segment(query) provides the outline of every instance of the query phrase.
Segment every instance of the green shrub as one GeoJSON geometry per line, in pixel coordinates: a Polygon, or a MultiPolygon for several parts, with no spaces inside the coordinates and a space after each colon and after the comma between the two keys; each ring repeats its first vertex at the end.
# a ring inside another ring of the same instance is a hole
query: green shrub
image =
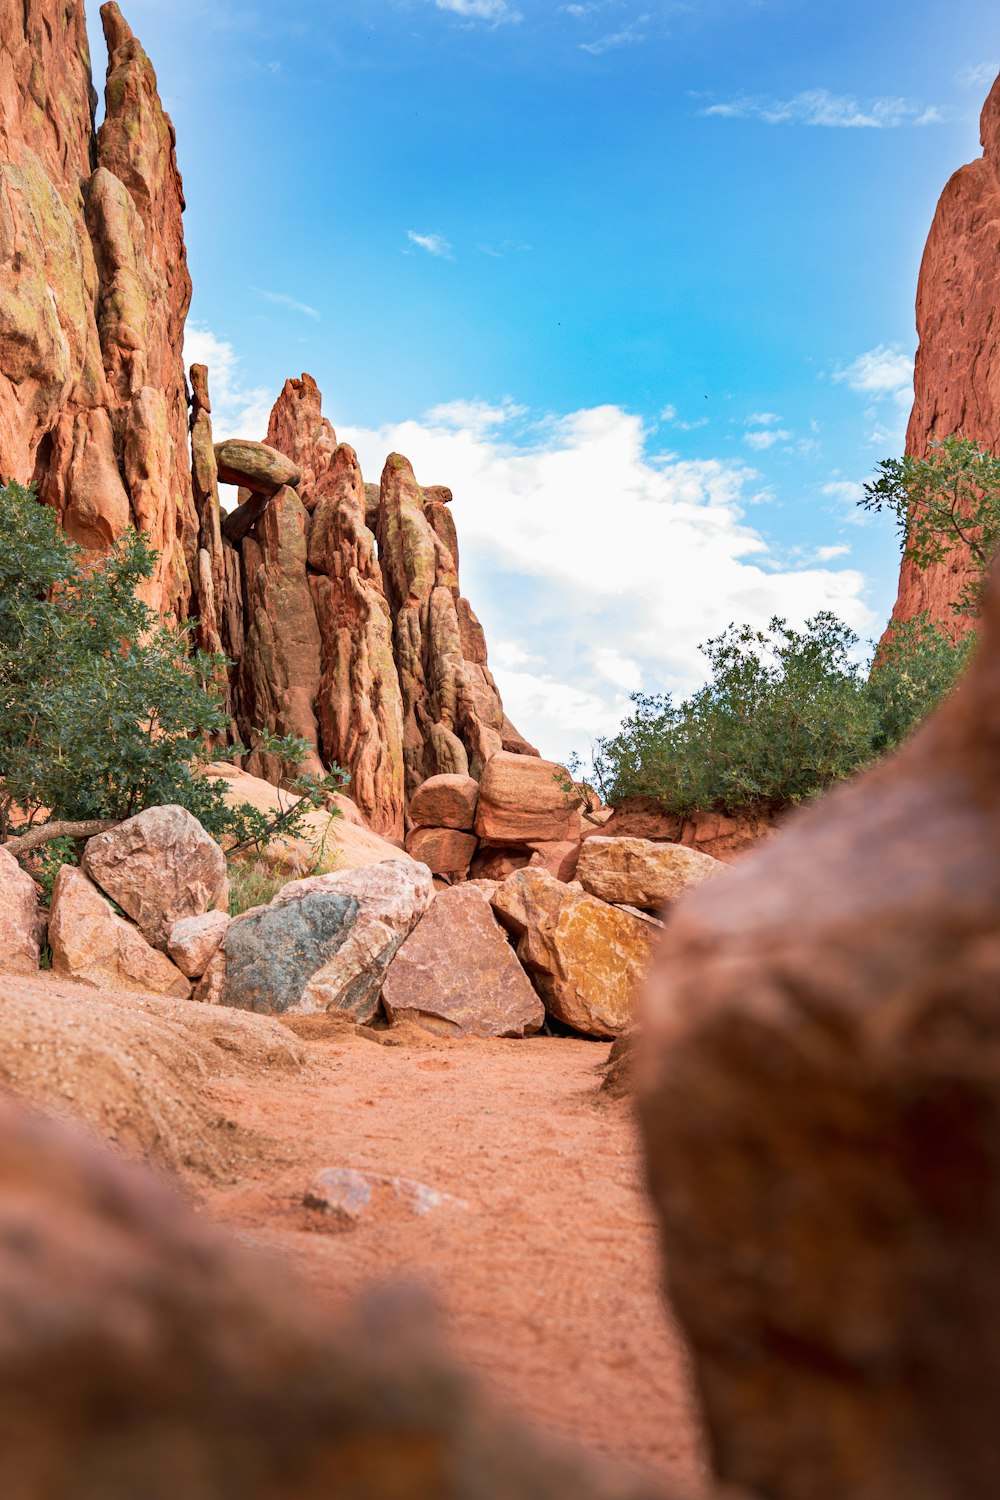
{"type": "Polygon", "coordinates": [[[275,871],[259,861],[246,862],[231,862],[229,868],[230,891],[229,914],[234,917],[258,906],[268,905],[283,886],[296,877],[287,871],[275,871]]]}
{"type": "Polygon", "coordinates": [[[593,759],[601,793],[611,804],[633,796],[649,796],[674,813],[774,809],[813,796],[864,767],[885,750],[896,746],[953,685],[969,654],[970,642],[953,643],[946,631],[922,619],[900,628],[868,673],[856,661],[857,636],[826,611],[797,631],[776,617],[765,633],[734,625],[702,647],[713,671],[707,684],[677,706],[669,696],[633,695],[635,710],[615,736],[598,741],[593,759]]]}
{"type": "MultiPolygon", "coordinates": [[[[223,794],[227,783],[202,774],[216,741],[229,727],[217,685],[225,659],[192,650],[188,629],[162,623],[138,597],[136,588],[151,577],[156,558],[145,537],[130,531],[98,562],[88,561],[60,529],[53,512],[38,503],[32,492],[12,482],[0,489],[0,843],[34,825],[60,821],[122,820],[152,805],[176,803],[188,808],[214,836],[230,846],[261,848],[274,834],[295,834],[304,814],[345,779],[337,767],[324,781],[304,780],[297,788],[302,798],[271,816],[247,807],[228,809],[223,794]]],[[[277,739],[262,732],[257,737],[266,749],[283,759],[292,781],[308,747],[293,737],[277,739]]]]}

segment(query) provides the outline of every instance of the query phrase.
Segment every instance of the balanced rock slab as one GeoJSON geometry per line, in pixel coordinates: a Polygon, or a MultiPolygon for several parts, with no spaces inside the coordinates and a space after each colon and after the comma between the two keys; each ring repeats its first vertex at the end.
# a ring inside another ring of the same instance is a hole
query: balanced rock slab
{"type": "Polygon", "coordinates": [[[0,972],[32,973],[39,968],[38,914],[38,898],[34,882],[7,850],[0,847],[0,972]]]}
{"type": "Polygon", "coordinates": [[[522,1037],[538,1031],[544,1022],[544,1009],[481,891],[474,886],[462,885],[439,892],[422,920],[398,952],[386,974],[381,996],[390,1020],[413,1020],[427,1030],[454,1037],[522,1037]]]}
{"type": "Polygon", "coordinates": [[[265,1014],[281,1014],[315,1010],[320,1007],[306,999],[306,990],[313,977],[328,963],[347,940],[360,909],[357,899],[320,890],[276,906],[258,907],[234,919],[227,930],[224,948],[226,964],[225,984],[220,1000],[224,1005],[265,1014]]]}
{"type": "Polygon", "coordinates": [[[478,846],[477,838],[473,835],[450,827],[422,827],[412,830],[406,841],[406,851],[415,860],[422,862],[436,875],[464,877],[468,872],[470,864],[478,846]]]}
{"type": "Polygon", "coordinates": [[[284,886],[270,905],[275,909],[313,894],[332,894],[355,900],[359,908],[345,940],[309,979],[295,1008],[297,1014],[337,1010],[362,1025],[373,1019],[377,1011],[384,974],[399,948],[422,917],[432,899],[432,874],[426,866],[404,858],[364,868],[299,880],[284,886]]]}
{"type": "Polygon", "coordinates": [[[475,829],[483,844],[505,846],[578,840],[582,831],[579,804],[568,770],[556,763],[529,756],[500,751],[490,757],[481,777],[475,829]]]}
{"type": "Polygon", "coordinates": [[[576,886],[564,884],[543,869],[527,868],[513,874],[497,888],[490,903],[505,927],[517,938],[517,955],[530,975],[550,1015],[588,1036],[614,1037],[630,1025],[634,1017],[638,988],[648,969],[659,931],[657,925],[602,901],[576,886]]]}
{"type": "Polygon", "coordinates": [[[224,853],[192,814],[178,805],[150,808],[88,841],[82,863],[83,870],[113,901],[135,921],[146,940],[156,947],[165,948],[174,924],[185,917],[200,916],[212,908],[224,908],[228,902],[229,887],[224,853]]]}
{"type": "Polygon", "coordinates": [[[219,483],[241,486],[257,494],[272,496],[286,486],[294,488],[299,485],[302,475],[299,466],[274,448],[264,443],[240,439],[230,439],[214,445],[219,483]]]}
{"type": "Polygon", "coordinates": [[[630,905],[655,911],[669,904],[689,890],[716,876],[727,868],[721,861],[681,845],[628,837],[607,837],[595,835],[583,840],[576,869],[576,878],[588,892],[609,903],[630,905]]]}
{"type": "Polygon", "coordinates": [[[191,983],[166,956],[151,946],[137,929],[117,915],[88,877],[76,867],[62,866],[56,878],[48,933],[52,956],[52,967],[55,974],[98,988],[143,991],[185,999],[191,994],[191,983]]]}
{"type": "Polygon", "coordinates": [[[167,953],[179,969],[190,979],[203,977],[223,942],[231,920],[227,914],[216,909],[202,915],[181,919],[171,929],[167,945],[167,953]]]}
{"type": "Polygon", "coordinates": [[[479,784],[473,777],[454,774],[440,774],[429,778],[418,787],[410,801],[409,810],[411,823],[414,828],[449,828],[470,832],[474,829],[479,793],[479,784]]]}

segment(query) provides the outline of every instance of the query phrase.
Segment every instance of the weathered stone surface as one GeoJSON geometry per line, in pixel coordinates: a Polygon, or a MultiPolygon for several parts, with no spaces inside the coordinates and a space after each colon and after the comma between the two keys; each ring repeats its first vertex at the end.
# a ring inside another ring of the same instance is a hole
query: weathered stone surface
{"type": "Polygon", "coordinates": [[[474,835],[452,828],[424,828],[413,829],[406,841],[406,849],[412,858],[426,864],[435,875],[464,877],[468,872],[471,860],[477,848],[477,840],[474,835]]]}
{"type": "Polygon", "coordinates": [[[316,706],[323,760],[342,766],[351,776],[349,790],[371,828],[393,837],[402,837],[404,793],[402,700],[393,656],[392,627],[373,536],[366,524],[364,483],[356,455],[348,445],[338,445],[332,426],[321,415],[321,397],[312,379],[304,374],[301,381],[288,381],[271,415],[268,438],[303,466],[302,501],[311,514],[307,561],[321,643],[321,671],[316,706]]]}
{"type": "Polygon", "coordinates": [[[491,757],[482,775],[476,819],[476,833],[485,844],[506,846],[578,840],[581,832],[579,804],[572,791],[569,773],[557,763],[501,751],[491,757]]]}
{"type": "Polygon", "coordinates": [[[1000,1489],[994,1394],[1000,1386],[1000,1292],[994,1270],[1000,1249],[1000,794],[996,774],[996,705],[1000,684],[1000,601],[993,595],[980,652],[954,696],[899,754],[817,805],[791,815],[778,835],[725,876],[685,898],[667,922],[636,1056],[651,1185],[661,1221],[671,1297],[690,1340],[719,1475],[775,1500],[894,1500],[903,1494],[986,1500],[1000,1489]]]}
{"type": "Polygon", "coordinates": [[[140,1497],[144,1500],[329,1500],[337,1494],[368,1500],[653,1500],[654,1486],[597,1470],[555,1451],[489,1408],[471,1377],[444,1350],[436,1318],[419,1294],[397,1290],[367,1295],[344,1327],[337,1327],[268,1260],[255,1261],[148,1174],[97,1148],[89,1139],[5,1105],[0,1116],[0,1363],[0,1433],[6,1494],[13,1497],[140,1497]]]}
{"type": "Polygon", "coordinates": [[[474,880],[486,879],[496,883],[504,880],[516,870],[526,867],[534,856],[534,852],[526,846],[517,848],[491,848],[487,846],[479,848],[470,866],[470,877],[474,880]]]}
{"type": "Polygon", "coordinates": [[[34,882],[6,849],[0,847],[0,972],[15,973],[31,973],[38,969],[40,957],[38,935],[38,897],[34,882]]]}
{"type": "Polygon", "coordinates": [[[189,981],[162,953],[153,948],[136,928],[115,914],[108,902],[80,869],[64,865],[56,877],[48,934],[54,973],[99,988],[143,991],[186,999],[192,990],[189,981]]]}
{"type": "Polygon", "coordinates": [[[655,911],[671,903],[687,891],[715,877],[727,868],[719,861],[681,845],[631,838],[592,836],[582,842],[575,877],[587,891],[605,901],[655,911]]]}
{"type": "Polygon", "coordinates": [[[191,998],[196,1003],[220,1007],[224,1002],[226,975],[226,957],[224,940],[211,959],[204,973],[195,985],[191,998]]]}
{"type": "MultiPolygon", "coordinates": [[[[907,452],[923,457],[932,441],[959,433],[996,451],[1000,432],[1000,331],[995,313],[1000,299],[1000,246],[996,228],[1000,212],[1000,79],[996,81],[980,117],[984,155],[954,173],[941,195],[925,250],[918,285],[916,311],[919,339],[914,380],[915,397],[907,433],[907,452]]],[[[925,612],[953,632],[964,623],[956,618],[951,607],[969,578],[967,549],[961,544],[940,562],[921,570],[904,554],[893,621],[905,621],[925,612]]]]}
{"type": "Polygon", "coordinates": [[[580,842],[575,839],[557,842],[540,842],[529,846],[531,852],[528,867],[543,869],[565,883],[575,880],[581,846],[580,842]]]}
{"type": "Polygon", "coordinates": [[[156,947],[165,948],[173,925],[184,917],[199,916],[213,908],[226,908],[229,889],[225,858],[220,848],[188,810],[175,806],[149,808],[115,828],[88,841],[82,863],[85,873],[135,921],[146,939],[156,947]]]}
{"type": "Polygon", "coordinates": [[[227,913],[213,909],[205,914],[180,919],[171,927],[166,946],[169,957],[189,979],[197,979],[204,975],[224,940],[230,921],[227,913]]]}
{"type": "MultiPolygon", "coordinates": [[[[405,857],[400,848],[347,815],[334,818],[325,809],[317,809],[304,815],[302,834],[296,837],[278,837],[264,849],[262,859],[271,868],[288,870],[289,877],[359,868],[405,857]]],[[[297,799],[268,782],[240,771],[228,763],[218,762],[208,767],[208,773],[225,783],[224,799],[230,807],[248,803],[262,812],[274,813],[297,799]]],[[[338,798],[333,797],[334,805],[340,806],[338,798]]]]}
{"type": "Polygon", "coordinates": [[[296,488],[301,482],[301,471],[297,465],[268,444],[245,439],[228,439],[213,445],[219,482],[243,487],[255,494],[274,496],[284,487],[296,488]]]}
{"type": "Polygon", "coordinates": [[[82,6],[29,0],[0,14],[0,290],[5,311],[0,338],[0,457],[5,475],[37,482],[40,497],[56,510],[67,533],[90,551],[102,551],[131,523],[148,532],[159,554],[154,577],[144,592],[155,609],[186,613],[195,533],[187,444],[187,408],[181,345],[190,292],[181,222],[183,195],[175,158],[172,127],[160,104],[152,66],[113,3],[101,8],[109,59],[104,123],[95,135],[87,37],[82,6]]]}
{"type": "Polygon", "coordinates": [[[745,811],[733,814],[705,811],[683,816],[668,811],[651,797],[635,797],[623,800],[615,809],[588,815],[584,817],[584,838],[590,838],[596,833],[606,837],[625,837],[680,844],[725,863],[732,862],[770,837],[781,822],[782,813],[745,811]]]}
{"type": "Polygon", "coordinates": [[[298,899],[273,906],[256,908],[232,920],[225,938],[226,974],[222,1003],[235,1008],[270,1014],[316,1010],[320,1007],[305,1000],[305,992],[314,975],[329,963],[348,938],[359,912],[359,902],[352,897],[317,890],[298,899]]]}
{"type": "Polygon", "coordinates": [[[303,1205],[321,1213],[344,1227],[353,1227],[372,1207],[377,1211],[386,1200],[401,1200],[414,1215],[423,1216],[444,1208],[467,1209],[468,1205],[465,1201],[420,1182],[402,1177],[347,1168],[325,1168],[318,1173],[303,1196],[303,1205]]]}
{"type": "Polygon", "coordinates": [[[544,1020],[544,1010],[482,894],[475,886],[463,885],[439,892],[424,917],[399,951],[386,974],[381,995],[390,1020],[413,1020],[428,1030],[451,1036],[524,1036],[538,1031],[544,1020]]]}
{"type": "Polygon", "coordinates": [[[418,787],[410,800],[409,811],[411,823],[414,828],[450,828],[470,833],[474,828],[480,785],[473,777],[443,773],[429,778],[418,787]]]}
{"type": "Polygon", "coordinates": [[[503,746],[503,706],[487,664],[485,642],[480,624],[459,591],[457,535],[449,504],[451,493],[440,487],[420,488],[408,460],[394,453],[387,460],[382,477],[378,524],[378,543],[385,588],[393,622],[395,659],[402,697],[403,741],[407,793],[412,794],[425,779],[441,773],[479,776],[488,759],[503,746]]]}
{"type": "Polygon", "coordinates": [[[645,976],[658,935],[656,926],[584,892],[580,887],[564,884],[545,871],[530,868],[518,871],[497,887],[490,903],[502,923],[517,938],[517,953],[552,1016],[584,1034],[599,1037],[615,1037],[634,1019],[638,987],[645,976]]]}
{"type": "Polygon", "coordinates": [[[355,900],[359,908],[344,940],[329,959],[311,975],[294,1009],[297,1013],[340,1011],[362,1025],[376,1016],[384,973],[401,945],[425,913],[432,896],[431,872],[425,866],[405,857],[360,869],[303,879],[285,885],[271,903],[272,909],[317,893],[330,893],[355,900]]]}

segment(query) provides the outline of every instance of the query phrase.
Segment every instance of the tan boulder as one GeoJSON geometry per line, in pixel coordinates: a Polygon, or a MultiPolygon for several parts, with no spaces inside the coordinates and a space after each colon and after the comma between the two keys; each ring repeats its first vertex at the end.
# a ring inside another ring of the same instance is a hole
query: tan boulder
{"type": "Polygon", "coordinates": [[[568,772],[556,763],[533,757],[498,751],[487,763],[482,775],[475,827],[480,840],[485,844],[505,846],[578,840],[582,831],[579,803],[568,772]]]}
{"type": "Polygon", "coordinates": [[[229,890],[224,853],[192,814],[180,806],[151,807],[113,829],[88,840],[82,863],[85,873],[137,924],[146,939],[156,947],[165,948],[173,925],[184,917],[199,916],[214,908],[226,909],[229,890]]]}
{"type": "Polygon", "coordinates": [[[588,1036],[614,1037],[629,1026],[634,1018],[638,987],[645,976],[659,934],[657,925],[587,894],[578,886],[566,885],[544,871],[530,868],[518,871],[497,887],[490,903],[502,923],[517,939],[517,954],[534,983],[550,1015],[588,1036]]]}
{"type": "Polygon", "coordinates": [[[442,774],[429,778],[419,786],[412,796],[409,806],[410,819],[414,828],[448,828],[469,832],[474,829],[479,792],[479,784],[474,778],[455,774],[442,774]]]}
{"type": "Polygon", "coordinates": [[[538,1031],[544,1022],[544,1010],[481,891],[468,884],[440,891],[422,920],[397,953],[386,974],[381,996],[389,1019],[415,1021],[428,1030],[452,1037],[522,1037],[538,1031]]]}
{"type": "Polygon", "coordinates": [[[213,445],[219,482],[243,487],[256,494],[274,495],[285,486],[293,488],[298,486],[302,477],[300,468],[284,455],[265,443],[242,439],[229,439],[213,445]]]}
{"type": "Polygon", "coordinates": [[[411,831],[406,841],[406,850],[415,859],[427,865],[434,874],[464,877],[468,872],[471,860],[477,849],[477,840],[474,835],[452,828],[421,827],[411,831]]]}
{"type": "Polygon", "coordinates": [[[531,854],[527,867],[545,870],[564,883],[572,882],[575,878],[581,846],[579,840],[566,840],[559,842],[540,842],[530,846],[531,854]]]}
{"type": "Polygon", "coordinates": [[[205,974],[211,962],[224,940],[230,921],[229,915],[217,909],[203,914],[181,919],[171,928],[166,947],[169,956],[187,978],[196,979],[205,974]]]}
{"type": "Polygon", "coordinates": [[[63,865],[56,878],[48,933],[54,973],[95,987],[116,990],[138,990],[185,999],[191,994],[191,983],[165,955],[152,947],[137,929],[117,915],[92,882],[77,868],[63,865]]]}
{"type": "Polygon", "coordinates": [[[223,1006],[226,984],[226,957],[224,945],[215,951],[203,974],[196,983],[191,997],[194,1002],[212,1006],[223,1006]]]}
{"type": "MultiPolygon", "coordinates": [[[[362,824],[357,817],[334,816],[322,809],[315,809],[304,815],[301,835],[278,837],[262,851],[261,860],[270,868],[288,871],[289,877],[362,868],[382,862],[406,857],[400,848],[362,824]]],[[[209,765],[206,774],[225,782],[224,799],[232,808],[246,803],[260,811],[274,814],[298,800],[294,795],[281,791],[271,783],[246,773],[225,762],[209,765]]],[[[341,799],[334,797],[333,802],[339,807],[341,799]]]]}
{"type": "Polygon", "coordinates": [[[583,841],[576,869],[576,878],[587,891],[605,901],[656,910],[668,905],[687,891],[713,878],[727,868],[722,862],[683,846],[635,838],[593,836],[583,841]]]}
{"type": "Polygon", "coordinates": [[[40,954],[38,936],[38,896],[34,882],[6,849],[0,846],[0,972],[31,973],[38,969],[40,954]]]}

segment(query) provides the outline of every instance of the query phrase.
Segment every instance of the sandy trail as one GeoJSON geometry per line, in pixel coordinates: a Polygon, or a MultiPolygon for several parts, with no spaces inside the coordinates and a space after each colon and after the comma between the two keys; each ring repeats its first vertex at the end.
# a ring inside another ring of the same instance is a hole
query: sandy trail
{"type": "Polygon", "coordinates": [[[209,1190],[200,1207],[304,1280],[319,1304],[338,1311],[373,1279],[418,1280],[431,1288],[443,1308],[452,1345],[498,1399],[537,1426],[599,1455],[626,1462],[696,1494],[703,1488],[704,1470],[681,1344],[660,1295],[652,1213],[642,1192],[634,1124],[624,1105],[597,1103],[595,1070],[607,1048],[566,1038],[481,1042],[410,1041],[391,1047],[354,1035],[307,1042],[310,1063],[302,1074],[212,1084],[212,1097],[227,1116],[277,1144],[242,1165],[240,1186],[209,1190]],[[344,1166],[412,1178],[464,1201],[420,1217],[387,1193],[379,1193],[358,1225],[339,1232],[301,1200],[316,1170],[344,1166]]]}

